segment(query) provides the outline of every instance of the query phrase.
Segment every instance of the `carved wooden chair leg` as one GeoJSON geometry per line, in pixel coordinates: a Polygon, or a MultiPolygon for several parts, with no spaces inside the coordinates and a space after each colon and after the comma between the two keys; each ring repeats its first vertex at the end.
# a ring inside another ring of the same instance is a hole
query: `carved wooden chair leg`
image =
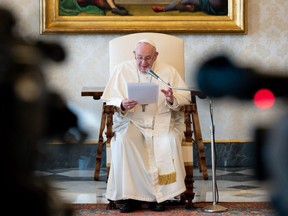
{"type": "Polygon", "coordinates": [[[186,146],[187,150],[191,152],[190,153],[189,156],[185,155],[185,157],[183,154],[183,159],[189,159],[185,161],[185,167],[186,175],[185,180],[186,190],[181,197],[181,202],[185,202],[185,204],[187,200],[186,208],[188,209],[192,209],[193,208],[192,203],[193,198],[194,200],[194,193],[193,188],[194,183],[193,176],[193,143],[192,136],[193,134],[191,124],[192,124],[191,117],[191,113],[192,109],[191,105],[188,105],[184,106],[184,119],[186,127],[186,129],[184,132],[185,140],[182,141],[182,151],[183,149],[184,151],[183,146],[186,146]]]}
{"type": "Polygon", "coordinates": [[[97,148],[96,161],[94,173],[94,180],[97,181],[99,180],[100,171],[101,161],[102,155],[103,145],[103,141],[99,141],[98,144],[97,148]]]}
{"type": "MultiPolygon", "coordinates": [[[[106,105],[104,108],[107,115],[106,122],[106,129],[107,129],[105,134],[106,134],[107,141],[106,142],[106,157],[108,157],[107,152],[108,147],[110,150],[110,142],[113,136],[114,136],[113,127],[113,116],[115,111],[115,107],[111,105],[106,105]]],[[[107,172],[106,183],[108,180],[110,170],[110,166],[111,165],[107,166],[107,172]]]]}
{"type": "Polygon", "coordinates": [[[193,123],[195,141],[197,146],[197,153],[199,165],[199,169],[202,173],[205,180],[208,180],[208,175],[206,161],[204,146],[203,140],[202,139],[202,135],[200,125],[196,100],[196,96],[192,96],[193,111],[192,114],[192,125],[193,123]]]}
{"type": "Polygon", "coordinates": [[[102,154],[103,148],[103,141],[104,143],[103,137],[102,135],[105,128],[106,119],[106,115],[105,108],[103,105],[102,111],[101,126],[100,124],[99,136],[97,150],[96,157],[96,161],[94,173],[94,180],[97,181],[99,180],[100,171],[101,163],[102,154]]]}
{"type": "Polygon", "coordinates": [[[196,140],[197,150],[198,148],[197,153],[199,167],[199,171],[202,172],[204,180],[208,180],[208,175],[206,163],[205,156],[204,148],[204,144],[202,140],[196,140]]]}
{"type": "Polygon", "coordinates": [[[111,148],[110,144],[111,146],[110,142],[106,142],[106,170],[107,168],[106,173],[106,183],[108,182],[109,172],[110,174],[111,159],[111,148]]]}
{"type": "Polygon", "coordinates": [[[194,198],[195,194],[193,190],[194,186],[193,173],[193,165],[191,166],[185,166],[186,173],[185,184],[187,189],[181,196],[181,201],[182,203],[186,203],[186,209],[192,209],[194,208],[192,204],[192,202],[194,198]]]}
{"type": "Polygon", "coordinates": [[[109,142],[110,144],[110,141],[113,136],[112,125],[113,127],[113,122],[114,106],[110,105],[107,105],[103,104],[102,113],[101,124],[99,134],[98,146],[97,148],[96,161],[94,173],[94,180],[97,181],[99,180],[100,171],[102,155],[104,140],[102,135],[105,128],[106,127],[107,129],[105,133],[106,135],[107,140],[106,143],[109,142]]]}

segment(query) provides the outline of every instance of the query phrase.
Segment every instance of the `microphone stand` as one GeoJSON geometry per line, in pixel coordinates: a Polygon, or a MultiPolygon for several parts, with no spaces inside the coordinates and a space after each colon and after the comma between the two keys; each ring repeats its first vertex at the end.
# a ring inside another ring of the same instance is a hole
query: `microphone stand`
{"type": "MultiPolygon", "coordinates": [[[[211,146],[212,174],[212,185],[213,201],[213,205],[208,206],[204,208],[204,211],[207,212],[211,213],[216,212],[223,212],[227,210],[227,208],[217,204],[216,197],[216,175],[215,156],[215,129],[213,119],[213,105],[211,97],[210,100],[210,108],[211,124],[210,128],[211,132],[211,146]]],[[[169,85],[150,69],[148,68],[146,71],[147,73],[156,79],[160,81],[168,87],[172,89],[190,91],[202,99],[206,98],[206,95],[201,94],[201,92],[192,89],[175,87],[169,85]]]]}
{"type": "MultiPolygon", "coordinates": [[[[227,210],[227,208],[217,204],[216,197],[216,177],[215,152],[215,129],[213,121],[213,107],[212,100],[210,97],[210,106],[211,124],[210,128],[211,134],[211,147],[212,173],[212,187],[213,201],[213,205],[206,206],[204,209],[205,212],[213,213],[216,212],[223,212],[227,210]]],[[[217,193],[218,195],[218,192],[217,193]]]]}
{"type": "Polygon", "coordinates": [[[175,90],[190,91],[191,93],[192,94],[197,96],[201,99],[207,98],[206,97],[206,95],[205,95],[201,92],[191,88],[184,88],[171,86],[160,78],[157,74],[155,74],[152,70],[148,68],[146,71],[147,73],[156,79],[160,81],[165,85],[170,88],[175,90]]]}

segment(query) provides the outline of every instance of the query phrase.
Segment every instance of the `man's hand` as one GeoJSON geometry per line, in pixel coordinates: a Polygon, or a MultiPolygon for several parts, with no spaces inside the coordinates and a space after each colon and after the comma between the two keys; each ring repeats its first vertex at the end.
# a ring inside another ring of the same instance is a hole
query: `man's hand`
{"type": "Polygon", "coordinates": [[[123,99],[121,105],[121,109],[124,111],[126,111],[135,107],[138,103],[137,101],[129,99],[123,99]]]}
{"type": "MultiPolygon", "coordinates": [[[[174,101],[174,99],[173,92],[171,88],[166,89],[168,90],[162,89],[161,90],[161,91],[164,95],[167,101],[168,102],[172,105],[174,101]]],[[[168,84],[170,85],[169,82],[168,84]]]]}

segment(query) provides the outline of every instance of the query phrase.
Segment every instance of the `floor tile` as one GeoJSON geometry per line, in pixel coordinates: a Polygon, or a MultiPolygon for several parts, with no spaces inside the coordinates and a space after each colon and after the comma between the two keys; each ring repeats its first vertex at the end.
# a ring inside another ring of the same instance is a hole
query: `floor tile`
{"type": "MultiPolygon", "coordinates": [[[[218,168],[215,172],[215,179],[212,178],[212,170],[208,169],[209,180],[203,180],[203,176],[197,167],[194,170],[194,190],[195,196],[192,202],[213,202],[215,198],[217,202],[258,202],[269,201],[269,196],[266,185],[265,183],[257,181],[252,170],[244,167],[234,167],[230,168],[218,168]],[[213,183],[215,180],[215,194],[213,194],[213,183]]],[[[66,201],[70,203],[109,203],[105,197],[106,187],[106,170],[101,170],[100,175],[100,181],[94,181],[94,170],[62,169],[53,170],[36,171],[36,175],[41,175],[48,176],[59,195],[66,201]]]]}

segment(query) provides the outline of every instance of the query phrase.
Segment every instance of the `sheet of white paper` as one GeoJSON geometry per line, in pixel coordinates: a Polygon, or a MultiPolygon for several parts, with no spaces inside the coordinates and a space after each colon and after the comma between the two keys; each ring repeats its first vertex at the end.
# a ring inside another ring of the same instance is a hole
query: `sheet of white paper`
{"type": "Polygon", "coordinates": [[[139,104],[147,104],[156,103],[158,99],[158,96],[159,86],[153,83],[128,83],[128,98],[136,100],[139,104]]]}

